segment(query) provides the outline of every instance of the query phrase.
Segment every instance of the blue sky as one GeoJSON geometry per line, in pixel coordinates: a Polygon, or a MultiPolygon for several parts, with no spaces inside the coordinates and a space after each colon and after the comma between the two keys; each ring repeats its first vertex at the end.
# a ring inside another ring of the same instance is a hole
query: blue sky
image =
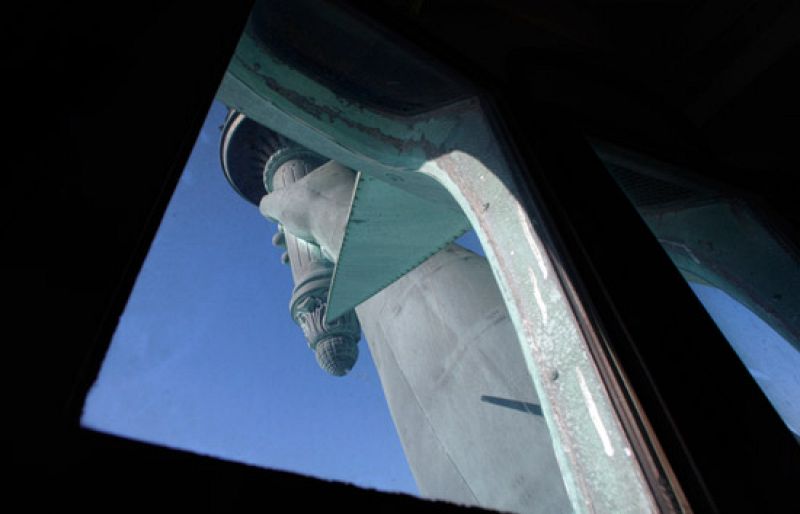
{"type": "Polygon", "coordinates": [[[413,493],[418,491],[404,458],[366,343],[361,340],[359,361],[349,375],[341,379],[327,375],[318,366],[301,333],[287,312],[292,286],[290,269],[280,262],[281,250],[270,245],[276,226],[261,217],[257,208],[240,198],[225,181],[219,162],[219,139],[226,108],[215,101],[165,215],[118,326],[100,374],[85,404],[83,422],[86,426],[137,439],[259,465],[352,482],[362,486],[413,493]]]}
{"type": "Polygon", "coordinates": [[[718,288],[697,284],[690,284],[693,290],[717,324],[749,371],[784,421],[794,433],[800,436],[800,368],[800,352],[796,349],[759,317],[718,288]]]}
{"type": "MultiPolygon", "coordinates": [[[[269,242],[277,227],[260,216],[257,208],[240,198],[225,181],[219,162],[219,139],[226,108],[215,101],[205,123],[120,320],[97,382],[85,401],[83,425],[127,437],[257,465],[350,482],[362,486],[417,494],[417,489],[407,465],[366,343],[361,340],[359,361],[347,377],[337,378],[322,372],[287,310],[292,287],[290,269],[279,262],[282,251],[269,242]]],[[[799,430],[800,354],[760,320],[721,291],[703,286],[692,286],[788,424],[799,430]]],[[[460,241],[472,250],[481,251],[473,232],[460,241]]]]}

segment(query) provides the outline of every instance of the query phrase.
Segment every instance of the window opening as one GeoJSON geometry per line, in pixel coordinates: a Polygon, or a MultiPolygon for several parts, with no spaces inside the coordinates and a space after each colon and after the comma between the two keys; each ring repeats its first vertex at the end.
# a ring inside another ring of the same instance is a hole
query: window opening
{"type": "Polygon", "coordinates": [[[492,118],[492,109],[470,85],[333,6],[300,0],[294,3],[258,1],[220,88],[218,96],[149,253],[83,414],[86,427],[232,459],[392,490],[419,492],[425,496],[514,512],[656,511],[654,495],[615,410],[554,264],[547,229],[492,118]],[[485,257],[451,243],[471,227],[482,243],[485,257]],[[351,56],[363,77],[352,76],[351,56]],[[280,223],[277,235],[264,216],[280,223]],[[417,486],[403,465],[403,450],[417,486]]]}

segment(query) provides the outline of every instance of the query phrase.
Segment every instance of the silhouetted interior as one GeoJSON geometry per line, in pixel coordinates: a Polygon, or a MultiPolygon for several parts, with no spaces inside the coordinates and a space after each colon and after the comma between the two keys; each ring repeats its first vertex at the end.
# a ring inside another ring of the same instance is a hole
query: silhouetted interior
{"type": "MultiPolygon", "coordinates": [[[[12,400],[7,408],[13,476],[24,479],[31,500],[86,505],[130,497],[144,501],[164,498],[177,505],[239,505],[249,502],[287,502],[300,509],[324,498],[325,505],[463,511],[456,507],[225,462],[101,435],[78,427],[80,411],[147,250],[248,16],[248,3],[147,2],[124,6],[14,5],[4,17],[7,126],[11,129],[3,230],[3,271],[12,308],[6,359],[12,400]]],[[[670,264],[609,180],[592,177],[565,185],[552,170],[595,162],[582,138],[589,135],[676,163],[758,197],[789,245],[798,247],[800,215],[794,184],[800,164],[795,142],[798,120],[800,5],[789,0],[592,0],[517,2],[510,0],[355,0],[329,3],[392,33],[420,55],[432,54],[473,81],[494,100],[533,183],[544,185],[542,195],[571,263],[579,267],[597,316],[620,328],[608,333],[643,335],[671,325],[676,332],[697,328],[698,337],[721,338],[670,264]],[[646,310],[625,277],[646,268],[653,274],[646,310]],[[625,268],[611,265],[624,249],[630,259],[625,268]],[[596,218],[604,202],[609,218],[596,218]]],[[[614,349],[633,383],[651,384],[636,390],[696,511],[776,511],[798,503],[791,484],[800,466],[797,444],[778,421],[757,422],[770,416],[756,388],[733,358],[715,359],[723,344],[710,344],[690,358],[678,348],[646,348],[635,342],[614,349]],[[722,425],[728,400],[749,410],[730,425],[722,425]]],[[[353,80],[355,71],[335,61],[319,73],[344,73],[378,103],[384,100],[374,83],[353,80]]],[[[405,112],[436,104],[439,98],[412,99],[405,90],[394,109],[405,112]]],[[[304,26],[286,28],[286,38],[304,34],[304,26]]],[[[513,409],[513,399],[483,399],[513,409]]],[[[289,53],[309,50],[283,42],[289,53]]],[[[426,80],[437,82],[435,66],[426,80]]]]}

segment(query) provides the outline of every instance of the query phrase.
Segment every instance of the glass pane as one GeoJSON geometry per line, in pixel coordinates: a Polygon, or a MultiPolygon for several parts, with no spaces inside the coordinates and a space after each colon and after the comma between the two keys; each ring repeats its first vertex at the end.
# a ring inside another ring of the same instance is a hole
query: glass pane
{"type": "Polygon", "coordinates": [[[681,272],[791,431],[800,439],[800,315],[800,261],[796,249],[784,241],[775,223],[757,204],[719,186],[702,181],[686,171],[610,146],[597,144],[598,153],[611,174],[640,213],[671,259],[681,272]]]}

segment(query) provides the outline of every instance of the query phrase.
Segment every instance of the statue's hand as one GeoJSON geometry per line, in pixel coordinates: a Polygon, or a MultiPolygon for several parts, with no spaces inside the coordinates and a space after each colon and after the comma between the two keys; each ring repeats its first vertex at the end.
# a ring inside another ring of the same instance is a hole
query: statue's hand
{"type": "Polygon", "coordinates": [[[356,176],[353,171],[331,161],[313,171],[298,181],[282,189],[277,190],[263,197],[258,210],[267,218],[282,223],[285,231],[307,241],[313,242],[321,246],[326,253],[336,259],[340,250],[356,176]]]}

